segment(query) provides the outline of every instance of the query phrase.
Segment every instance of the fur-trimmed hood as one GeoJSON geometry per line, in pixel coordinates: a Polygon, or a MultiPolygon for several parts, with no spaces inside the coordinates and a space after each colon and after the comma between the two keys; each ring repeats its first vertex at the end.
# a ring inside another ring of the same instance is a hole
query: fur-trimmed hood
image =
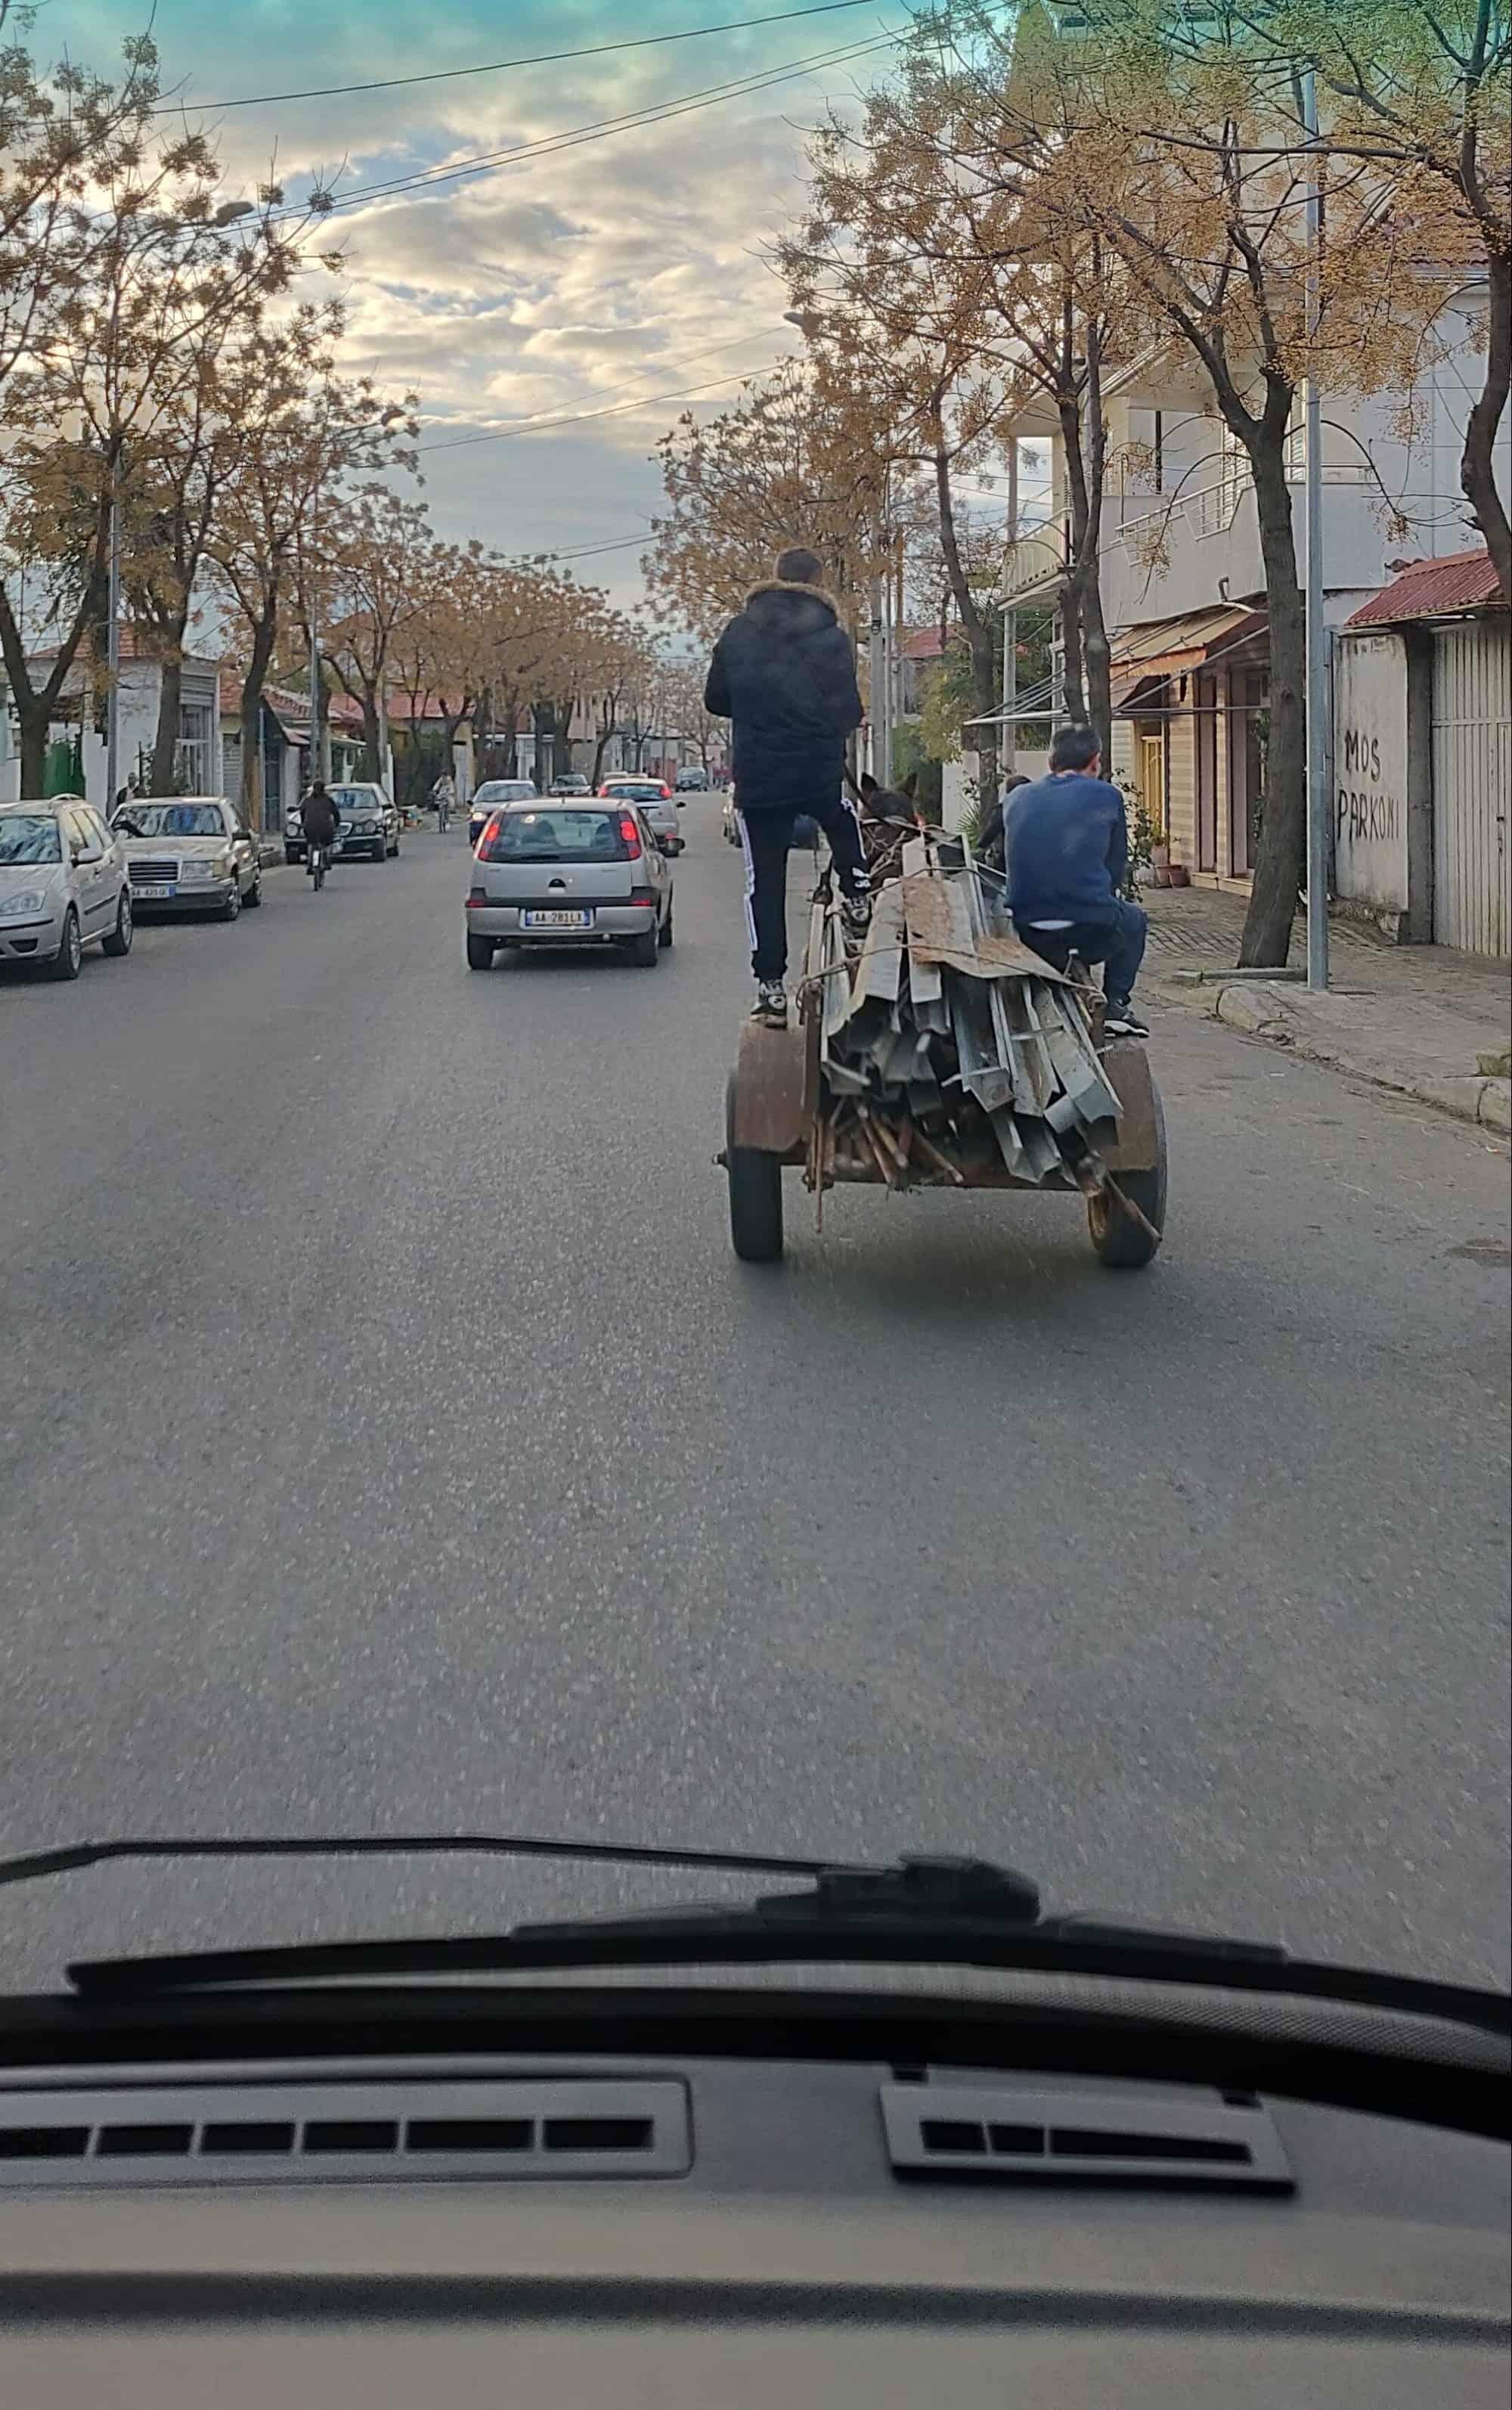
{"type": "Polygon", "coordinates": [[[814,585],[772,578],[755,585],[746,597],[744,609],[758,624],[784,625],[798,630],[815,631],[827,622],[841,624],[840,603],[827,589],[814,585]]]}

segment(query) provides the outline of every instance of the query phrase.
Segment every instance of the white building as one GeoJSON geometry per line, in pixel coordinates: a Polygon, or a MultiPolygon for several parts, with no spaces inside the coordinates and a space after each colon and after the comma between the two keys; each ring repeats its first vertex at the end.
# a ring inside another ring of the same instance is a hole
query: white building
{"type": "MultiPolygon", "coordinates": [[[[1115,775],[1137,791],[1172,853],[1196,881],[1246,886],[1253,868],[1263,785],[1270,668],[1265,588],[1254,490],[1246,454],[1222,423],[1198,361],[1164,346],[1108,380],[1105,399],[1110,472],[1103,511],[1101,569],[1104,616],[1113,644],[1115,775]]],[[[1325,616],[1335,629],[1407,560],[1459,555],[1474,535],[1458,480],[1464,424],[1481,373],[1474,326],[1485,308],[1483,291],[1467,285],[1446,303],[1444,357],[1411,394],[1323,407],[1325,616]],[[1408,535],[1390,531],[1393,510],[1408,521],[1408,535]]],[[[1018,431],[1052,445],[1053,523],[1012,549],[1003,590],[1010,607],[1052,600],[1063,571],[1068,533],[1063,443],[1049,410],[1022,419],[1018,431]]],[[[1288,453],[1300,571],[1304,535],[1303,433],[1299,418],[1288,453]]]]}

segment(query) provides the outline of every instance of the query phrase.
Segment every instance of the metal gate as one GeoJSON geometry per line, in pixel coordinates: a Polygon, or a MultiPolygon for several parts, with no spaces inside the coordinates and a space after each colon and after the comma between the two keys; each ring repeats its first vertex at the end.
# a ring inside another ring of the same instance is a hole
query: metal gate
{"type": "Polygon", "coordinates": [[[1506,954],[1509,939],[1509,871],[1512,861],[1507,843],[1507,812],[1512,785],[1512,633],[1505,619],[1488,617],[1434,631],[1433,683],[1433,771],[1434,869],[1434,941],[1487,955],[1506,954]]]}

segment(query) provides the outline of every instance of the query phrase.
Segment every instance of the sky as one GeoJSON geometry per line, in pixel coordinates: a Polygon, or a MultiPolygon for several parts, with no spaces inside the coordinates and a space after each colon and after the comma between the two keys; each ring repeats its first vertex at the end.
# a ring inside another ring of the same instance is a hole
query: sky
{"type": "MultiPolygon", "coordinates": [[[[166,92],[215,136],[227,196],[253,191],[271,167],[295,199],[320,175],[345,205],[318,240],[343,251],[349,367],[422,397],[425,492],[439,532],[510,553],[554,549],[626,605],[640,600],[639,548],[661,493],[651,452],[695,386],[692,407],[710,413],[736,398],[741,376],[765,370],[799,342],[782,322],[787,296],[762,253],[801,200],[805,129],[888,73],[900,54],[887,39],[909,22],[905,0],[867,0],[837,12],[753,25],[814,0],[159,0],[151,16],[166,92]],[[359,200],[361,189],[544,140],[794,66],[802,71],[765,90],[740,92],[660,124],[634,126],[415,192],[359,200]],[[405,88],[236,107],[227,104],[732,23],[742,30],[405,88]],[[488,442],[457,442],[526,418],[609,411],[615,415],[488,442]]],[[[104,74],[114,70],[124,38],[149,22],[149,0],[46,0],[31,40],[38,59],[66,53],[104,74]]]]}

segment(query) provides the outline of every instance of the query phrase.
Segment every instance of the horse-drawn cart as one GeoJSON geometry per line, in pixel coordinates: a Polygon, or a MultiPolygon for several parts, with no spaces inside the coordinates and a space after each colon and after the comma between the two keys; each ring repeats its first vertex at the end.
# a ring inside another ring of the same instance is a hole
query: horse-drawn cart
{"type": "Polygon", "coordinates": [[[1161,1105],[1141,1043],[1102,1038],[1102,998],[1077,972],[1058,973],[1023,947],[996,908],[986,878],[960,843],[921,831],[895,849],[895,875],[877,887],[866,945],[848,951],[838,909],[823,878],[813,901],[797,1022],[784,1030],[748,1024],[727,1091],[726,1166],[734,1251],[746,1261],[772,1261],[783,1253],[783,1170],[799,1168],[821,1223],[826,1193],[842,1183],[897,1189],[1034,1189],[1073,1193],[1084,1198],[1093,1248],[1105,1265],[1125,1270],[1148,1264],[1159,1245],[1166,1208],[1166,1140],[1161,1105]]]}

